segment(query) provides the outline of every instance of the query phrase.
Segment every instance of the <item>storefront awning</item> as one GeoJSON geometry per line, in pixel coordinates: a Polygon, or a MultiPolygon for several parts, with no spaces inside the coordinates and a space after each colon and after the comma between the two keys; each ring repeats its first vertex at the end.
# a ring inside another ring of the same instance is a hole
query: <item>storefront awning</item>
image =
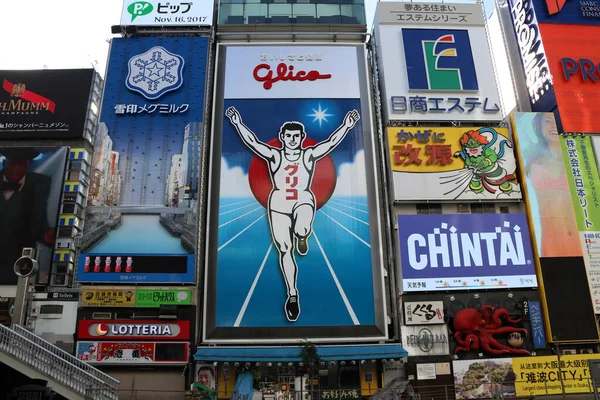
{"type": "MultiPolygon", "coordinates": [[[[194,357],[197,360],[213,362],[215,361],[242,362],[301,362],[300,353],[301,348],[297,346],[275,347],[242,347],[220,346],[218,347],[199,347],[194,357]]],[[[376,345],[360,345],[352,346],[348,345],[330,346],[316,346],[318,354],[323,361],[357,360],[386,359],[397,359],[408,356],[407,351],[399,345],[395,344],[380,344],[376,345]]]]}

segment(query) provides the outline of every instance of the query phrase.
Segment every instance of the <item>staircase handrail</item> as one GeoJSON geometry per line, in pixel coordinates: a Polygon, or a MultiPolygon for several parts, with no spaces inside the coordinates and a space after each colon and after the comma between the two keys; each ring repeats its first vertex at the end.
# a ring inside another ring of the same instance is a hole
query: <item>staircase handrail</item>
{"type": "Polygon", "coordinates": [[[10,356],[41,374],[46,376],[68,389],[86,398],[97,400],[118,400],[118,387],[113,387],[75,364],[70,362],[19,333],[5,326],[0,325],[0,351],[10,356]]]}

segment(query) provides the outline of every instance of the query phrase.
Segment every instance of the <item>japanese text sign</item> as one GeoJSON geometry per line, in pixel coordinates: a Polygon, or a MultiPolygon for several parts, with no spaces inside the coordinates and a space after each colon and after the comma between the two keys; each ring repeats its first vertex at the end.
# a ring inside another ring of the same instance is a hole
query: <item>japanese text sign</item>
{"type": "MultiPolygon", "coordinates": [[[[378,2],[379,21],[374,28],[378,49],[378,61],[384,101],[384,117],[385,121],[410,119],[446,121],[455,120],[471,121],[484,120],[502,120],[500,102],[483,21],[477,18],[470,20],[460,17],[460,11],[447,12],[448,7],[470,6],[479,9],[479,5],[444,4],[447,13],[458,19],[453,20],[442,17],[437,21],[435,13],[422,17],[417,21],[420,11],[414,11],[415,7],[422,9],[420,4],[378,2]]],[[[428,5],[430,11],[434,5],[428,5]]]]}
{"type": "Polygon", "coordinates": [[[141,289],[131,288],[125,289],[106,288],[102,289],[82,289],[80,302],[80,306],[103,307],[129,307],[152,308],[157,308],[163,305],[188,305],[192,304],[192,291],[187,289],[163,290],[165,289],[141,289]]]}
{"type": "Polygon", "coordinates": [[[212,1],[202,0],[189,1],[147,0],[143,1],[137,0],[124,0],[123,9],[121,19],[121,26],[139,25],[144,26],[211,26],[213,21],[213,12],[214,4],[212,1]]]}
{"type": "Polygon", "coordinates": [[[408,325],[441,324],[445,323],[443,310],[444,308],[442,301],[425,301],[421,302],[404,302],[404,308],[405,324],[408,325]]]}
{"type": "Polygon", "coordinates": [[[375,22],[379,24],[415,23],[434,25],[454,24],[467,26],[470,25],[483,25],[484,23],[482,11],[480,6],[476,4],[462,4],[458,3],[454,4],[436,3],[411,3],[391,2],[392,1],[378,4],[375,18],[375,22]]]}
{"type": "Polygon", "coordinates": [[[521,190],[516,178],[516,165],[512,142],[507,129],[499,128],[466,127],[462,128],[435,127],[386,128],[390,152],[390,159],[394,184],[395,200],[455,200],[478,199],[522,199],[521,190]]]}
{"type": "Polygon", "coordinates": [[[459,214],[431,215],[398,215],[398,224],[402,269],[403,288],[405,292],[430,291],[439,290],[498,289],[536,287],[537,283],[526,214],[459,214]]]}
{"type": "Polygon", "coordinates": [[[590,137],[576,137],[560,136],[563,157],[575,213],[577,224],[579,231],[600,231],[600,179],[598,173],[598,169],[590,137]]]}

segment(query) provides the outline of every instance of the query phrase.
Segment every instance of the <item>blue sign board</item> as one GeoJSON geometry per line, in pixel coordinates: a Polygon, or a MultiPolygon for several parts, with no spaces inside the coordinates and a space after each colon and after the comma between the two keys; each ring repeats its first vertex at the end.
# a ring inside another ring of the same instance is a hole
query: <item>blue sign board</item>
{"type": "Polygon", "coordinates": [[[537,283],[527,220],[525,214],[452,214],[448,215],[398,215],[403,287],[405,292],[448,290],[526,288],[536,287],[537,283]]]}
{"type": "Polygon", "coordinates": [[[586,25],[600,25],[600,5],[597,1],[583,0],[531,0],[534,6],[538,22],[543,23],[565,24],[586,25]]]}
{"type": "Polygon", "coordinates": [[[78,278],[79,282],[160,283],[193,283],[197,219],[196,181],[191,178],[197,176],[198,153],[189,149],[197,147],[203,124],[208,37],[147,37],[116,39],[112,41],[99,127],[96,137],[86,219],[81,254],[78,265],[78,278]]]}
{"type": "Polygon", "coordinates": [[[545,334],[542,317],[541,307],[539,301],[530,301],[529,305],[531,326],[534,345],[534,349],[544,349],[546,346],[546,341],[545,334]]]}

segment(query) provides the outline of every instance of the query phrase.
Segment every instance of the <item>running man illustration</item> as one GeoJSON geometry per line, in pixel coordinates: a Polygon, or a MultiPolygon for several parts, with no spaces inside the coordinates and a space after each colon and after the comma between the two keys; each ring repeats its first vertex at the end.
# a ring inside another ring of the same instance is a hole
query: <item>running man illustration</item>
{"type": "Polygon", "coordinates": [[[300,255],[306,255],[308,251],[308,239],[312,232],[312,227],[316,209],[315,197],[310,188],[315,169],[316,162],[331,153],[340,143],[361,118],[356,110],[349,111],[344,118],[343,123],[325,140],[313,146],[302,148],[302,144],[307,135],[303,123],[292,121],[285,122],[281,127],[278,137],[282,145],[281,149],[259,141],[255,134],[243,123],[240,113],[233,107],[229,107],[225,113],[248,148],[268,164],[272,185],[267,206],[269,221],[272,237],[279,254],[279,263],[287,289],[287,299],[284,306],[285,315],[289,322],[295,322],[300,314],[299,295],[297,285],[298,268],[294,253],[294,247],[300,255]]]}

